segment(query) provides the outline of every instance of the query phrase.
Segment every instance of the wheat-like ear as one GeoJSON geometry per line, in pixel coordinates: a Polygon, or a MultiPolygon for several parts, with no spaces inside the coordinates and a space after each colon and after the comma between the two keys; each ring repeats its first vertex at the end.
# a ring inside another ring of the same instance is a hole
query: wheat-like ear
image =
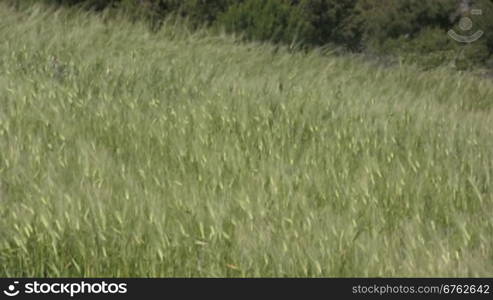
{"type": "Polygon", "coordinates": [[[60,79],[63,77],[65,70],[65,66],[61,63],[56,55],[53,55],[51,58],[51,67],[53,68],[54,76],[60,79]]]}
{"type": "Polygon", "coordinates": [[[53,68],[54,66],[54,68],[58,66],[59,65],[59,61],[57,56],[53,55],[51,57],[51,64],[53,68]]]}

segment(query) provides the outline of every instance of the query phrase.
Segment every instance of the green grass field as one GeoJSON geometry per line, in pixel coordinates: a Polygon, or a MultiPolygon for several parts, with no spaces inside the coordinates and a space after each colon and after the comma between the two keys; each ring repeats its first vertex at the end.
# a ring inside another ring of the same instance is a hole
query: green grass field
{"type": "Polygon", "coordinates": [[[315,51],[304,53],[258,43],[239,43],[234,37],[200,31],[192,33],[172,22],[156,33],[149,32],[144,25],[72,11],[54,11],[38,5],[20,12],[0,4],[0,276],[166,277],[315,276],[427,276],[493,276],[493,82],[441,68],[424,74],[412,66],[384,68],[355,56],[337,56],[315,51]]]}

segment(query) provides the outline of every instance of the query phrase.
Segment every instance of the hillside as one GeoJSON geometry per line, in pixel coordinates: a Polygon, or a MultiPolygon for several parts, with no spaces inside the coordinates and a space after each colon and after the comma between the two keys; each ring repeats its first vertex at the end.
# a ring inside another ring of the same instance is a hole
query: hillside
{"type": "Polygon", "coordinates": [[[0,202],[0,276],[82,276],[87,277],[152,276],[492,276],[493,188],[493,87],[490,81],[441,69],[425,73],[407,65],[385,68],[354,56],[336,56],[322,51],[296,52],[262,43],[241,43],[231,36],[212,35],[203,30],[191,34],[178,24],[166,24],[159,33],[150,33],[144,25],[73,11],[54,11],[38,5],[20,13],[0,2],[0,202]]]}

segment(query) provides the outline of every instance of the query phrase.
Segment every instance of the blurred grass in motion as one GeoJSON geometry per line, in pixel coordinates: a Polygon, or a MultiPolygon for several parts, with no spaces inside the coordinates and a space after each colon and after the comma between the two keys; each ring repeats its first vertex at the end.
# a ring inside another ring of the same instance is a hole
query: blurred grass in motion
{"type": "Polygon", "coordinates": [[[53,10],[37,4],[20,13],[0,3],[0,223],[0,276],[82,276],[86,277],[175,276],[493,276],[493,202],[492,179],[493,161],[492,82],[441,69],[424,73],[410,66],[381,68],[354,56],[335,56],[316,51],[293,53],[285,49],[258,43],[239,43],[231,36],[211,35],[204,31],[190,33],[178,24],[165,24],[158,33],[150,33],[143,24],[132,24],[122,19],[112,20],[73,10],[53,10]]]}

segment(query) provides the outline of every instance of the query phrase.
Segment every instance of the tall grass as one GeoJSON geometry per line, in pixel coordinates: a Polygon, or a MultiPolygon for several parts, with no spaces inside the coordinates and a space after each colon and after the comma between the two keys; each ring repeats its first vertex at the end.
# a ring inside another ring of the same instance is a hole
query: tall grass
{"type": "Polygon", "coordinates": [[[493,276],[493,114],[493,90],[491,82],[441,69],[421,74],[411,66],[382,68],[349,56],[335,57],[318,52],[294,53],[265,44],[241,44],[231,36],[211,35],[203,31],[189,33],[180,25],[166,24],[158,33],[150,33],[145,26],[75,11],[50,9],[37,5],[18,13],[0,2],[0,208],[0,276],[406,276],[493,276]]]}

